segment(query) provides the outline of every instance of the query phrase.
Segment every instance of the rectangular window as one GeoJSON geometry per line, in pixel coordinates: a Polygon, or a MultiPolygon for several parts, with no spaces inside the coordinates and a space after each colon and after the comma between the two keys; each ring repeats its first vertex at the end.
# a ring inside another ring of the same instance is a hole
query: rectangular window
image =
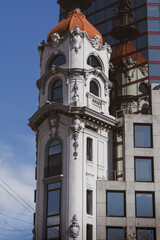
{"type": "Polygon", "coordinates": [[[86,233],[87,237],[86,235],[86,240],[92,240],[93,238],[93,226],[89,224],[87,224],[87,235],[86,233]]]}
{"type": "Polygon", "coordinates": [[[93,197],[93,191],[91,190],[87,190],[87,207],[86,205],[87,209],[87,214],[88,214],[92,215],[92,211],[93,197]]]}
{"type": "Polygon", "coordinates": [[[93,140],[91,138],[87,138],[87,160],[92,161],[92,150],[93,140]]]}
{"type": "Polygon", "coordinates": [[[160,61],[160,49],[149,49],[149,60],[152,61],[160,61]]]}
{"type": "Polygon", "coordinates": [[[160,30],[160,21],[158,20],[148,20],[148,31],[150,31],[159,32],[160,30]]]}
{"type": "Polygon", "coordinates": [[[114,216],[116,217],[121,216],[121,217],[125,216],[125,192],[112,192],[108,191],[107,194],[107,215],[110,216],[114,216]]]}
{"type": "Polygon", "coordinates": [[[152,147],[152,128],[151,124],[141,125],[143,124],[135,124],[134,127],[134,143],[135,147],[150,148],[152,147]]]}
{"type": "Polygon", "coordinates": [[[136,157],[135,160],[135,181],[149,182],[153,181],[153,159],[151,158],[136,157]]]}
{"type": "Polygon", "coordinates": [[[149,75],[152,76],[160,76],[160,69],[159,64],[149,64],[149,75]]]}
{"type": "Polygon", "coordinates": [[[125,229],[121,227],[108,227],[107,230],[107,240],[125,239],[125,229]]]}
{"type": "Polygon", "coordinates": [[[137,237],[136,239],[139,240],[145,239],[150,240],[155,240],[156,239],[155,236],[155,229],[151,228],[137,228],[137,233],[136,231],[137,237]]]}
{"type": "Polygon", "coordinates": [[[136,194],[136,217],[144,217],[142,218],[147,217],[147,218],[151,217],[150,218],[154,217],[154,194],[149,192],[150,193],[138,192],[136,194]]]}
{"type": "Polygon", "coordinates": [[[60,182],[56,182],[58,183],[48,184],[47,195],[47,240],[52,239],[60,239],[60,230],[59,232],[60,224],[60,182]]]}
{"type": "Polygon", "coordinates": [[[160,34],[149,34],[148,36],[149,42],[149,46],[159,46],[160,40],[160,34]]]}
{"type": "Polygon", "coordinates": [[[148,13],[148,17],[160,17],[160,6],[156,6],[152,5],[147,7],[148,13]]]}

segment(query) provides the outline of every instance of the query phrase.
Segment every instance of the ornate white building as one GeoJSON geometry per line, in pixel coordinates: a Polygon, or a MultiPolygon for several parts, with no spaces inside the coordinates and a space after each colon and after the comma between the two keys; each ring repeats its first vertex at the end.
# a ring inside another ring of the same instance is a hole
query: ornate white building
{"type": "MultiPolygon", "coordinates": [[[[152,95],[153,115],[141,115],[125,114],[120,118],[116,118],[110,115],[109,109],[110,103],[110,92],[112,84],[108,76],[111,51],[110,46],[103,43],[102,36],[86,19],[79,9],[74,9],[56,26],[49,32],[47,43],[43,41],[38,47],[40,58],[41,75],[37,83],[39,91],[39,106],[37,111],[29,120],[29,126],[36,132],[37,150],[36,173],[37,186],[35,194],[36,208],[35,219],[34,239],[39,240],[67,239],[92,240],[98,240],[113,239],[111,233],[124,235],[124,228],[129,233],[134,233],[138,227],[152,229],[157,227],[157,240],[160,233],[160,205],[158,201],[160,193],[160,180],[158,176],[160,172],[159,155],[159,149],[160,131],[158,127],[160,120],[160,111],[158,107],[159,88],[153,86],[152,95]],[[145,217],[144,210],[140,210],[143,202],[148,198],[150,202],[145,203],[149,212],[145,217]],[[142,168],[144,162],[144,172],[142,176],[137,170],[142,168]],[[155,143],[152,138],[152,132],[156,134],[155,143]],[[117,160],[115,168],[113,152],[117,160]],[[152,167],[156,165],[156,170],[152,167]]],[[[85,2],[81,0],[81,8],[85,7],[85,2]]],[[[132,88],[128,90],[133,93],[132,88]]],[[[58,1],[63,5],[63,1],[58,1]]]]}

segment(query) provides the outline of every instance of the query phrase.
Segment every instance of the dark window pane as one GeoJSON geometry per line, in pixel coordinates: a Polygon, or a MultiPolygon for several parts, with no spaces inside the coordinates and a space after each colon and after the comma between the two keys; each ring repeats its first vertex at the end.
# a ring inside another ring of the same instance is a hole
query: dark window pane
{"type": "Polygon", "coordinates": [[[134,134],[135,140],[135,147],[152,147],[151,134],[151,125],[135,125],[134,131],[135,130],[134,134]]]}
{"type": "Polygon", "coordinates": [[[136,193],[136,216],[139,217],[152,217],[154,216],[153,207],[153,194],[151,193],[136,193]]]}
{"type": "Polygon", "coordinates": [[[89,190],[87,190],[87,214],[93,215],[92,214],[92,203],[93,195],[93,191],[89,190]]]}
{"type": "Polygon", "coordinates": [[[60,223],[60,216],[58,215],[56,216],[48,217],[47,220],[47,226],[52,226],[61,224],[60,223]]]}
{"type": "Polygon", "coordinates": [[[123,216],[125,215],[124,202],[124,192],[108,192],[107,195],[107,215],[110,216],[123,216]]]}
{"type": "Polygon", "coordinates": [[[87,64],[93,67],[94,68],[99,67],[101,70],[101,65],[99,61],[95,56],[91,55],[90,55],[87,60],[87,64]]]}
{"type": "Polygon", "coordinates": [[[135,159],[136,175],[136,181],[151,181],[153,180],[152,173],[152,159],[146,158],[137,158],[135,159]]]}
{"type": "Polygon", "coordinates": [[[55,182],[57,183],[48,184],[48,190],[53,190],[59,188],[60,188],[60,182],[55,182]]]}
{"type": "Polygon", "coordinates": [[[147,239],[148,240],[155,240],[155,233],[154,229],[149,229],[145,228],[147,229],[137,229],[137,240],[147,239]]]}
{"type": "Polygon", "coordinates": [[[97,83],[95,81],[91,81],[90,84],[90,92],[95,95],[98,96],[99,96],[99,89],[97,83]]]}
{"type": "Polygon", "coordinates": [[[87,139],[87,160],[92,161],[92,139],[88,138],[87,139]]]}
{"type": "Polygon", "coordinates": [[[52,227],[47,229],[47,240],[60,240],[59,235],[59,226],[55,227],[52,227]]]}
{"type": "Polygon", "coordinates": [[[50,215],[54,215],[59,214],[60,208],[59,210],[60,204],[60,190],[56,190],[54,191],[48,192],[48,216],[50,215]]]}
{"type": "Polygon", "coordinates": [[[57,102],[62,102],[63,101],[63,97],[62,88],[63,90],[62,82],[63,81],[59,80],[57,81],[53,84],[52,91],[52,101],[57,102]]]}
{"type": "Polygon", "coordinates": [[[144,83],[140,83],[139,87],[139,91],[144,94],[148,92],[148,88],[146,84],[144,83]]]}
{"type": "Polygon", "coordinates": [[[54,142],[53,140],[49,146],[49,156],[55,154],[57,154],[61,152],[61,142],[58,140],[54,140],[54,142]]]}
{"type": "Polygon", "coordinates": [[[66,59],[64,55],[60,55],[56,56],[51,62],[50,61],[49,68],[53,65],[58,66],[60,66],[66,63],[66,59]]]}
{"type": "Polygon", "coordinates": [[[107,240],[113,240],[124,239],[125,237],[125,230],[122,228],[111,228],[113,227],[109,228],[108,227],[107,236],[108,234],[107,238],[108,236],[107,240]]]}
{"type": "Polygon", "coordinates": [[[89,224],[87,224],[87,239],[85,240],[92,240],[93,236],[92,238],[93,234],[93,226],[89,224]]]}

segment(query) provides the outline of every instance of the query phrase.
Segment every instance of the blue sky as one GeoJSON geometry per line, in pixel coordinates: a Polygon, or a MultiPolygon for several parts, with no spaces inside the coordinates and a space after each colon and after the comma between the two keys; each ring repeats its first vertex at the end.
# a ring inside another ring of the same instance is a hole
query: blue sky
{"type": "Polygon", "coordinates": [[[32,228],[32,214],[34,206],[33,201],[33,191],[35,187],[34,177],[35,157],[35,145],[34,134],[28,126],[28,120],[37,109],[38,105],[38,90],[36,86],[36,81],[39,77],[40,72],[39,65],[39,57],[37,47],[42,40],[46,40],[48,32],[58,23],[59,13],[59,7],[56,0],[6,0],[1,2],[0,13],[0,90],[0,180],[0,239],[7,240],[16,240],[20,239],[27,240],[31,240],[32,236],[31,232],[32,228]],[[25,204],[16,193],[19,194],[31,207],[25,204]],[[13,197],[17,198],[17,202],[13,197]]]}

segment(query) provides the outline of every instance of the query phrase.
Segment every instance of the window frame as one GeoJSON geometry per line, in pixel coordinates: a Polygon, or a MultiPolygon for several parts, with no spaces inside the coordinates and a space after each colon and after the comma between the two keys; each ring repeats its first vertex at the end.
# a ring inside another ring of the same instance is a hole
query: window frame
{"type": "Polygon", "coordinates": [[[155,218],[155,195],[153,191],[143,191],[145,192],[141,191],[135,191],[135,214],[136,218],[149,218],[150,219],[155,218]],[[153,216],[138,216],[137,213],[137,199],[136,194],[152,194],[152,206],[153,216]]]}
{"type": "Polygon", "coordinates": [[[134,170],[135,182],[146,182],[144,183],[148,182],[146,183],[154,182],[154,161],[153,157],[147,157],[143,156],[145,157],[142,156],[138,157],[140,156],[135,156],[134,159],[134,170]],[[136,180],[136,159],[150,159],[151,161],[151,169],[152,179],[153,180],[149,181],[136,180]]]}
{"type": "Polygon", "coordinates": [[[87,161],[92,162],[93,162],[93,139],[89,137],[87,137],[86,142],[86,157],[87,161]],[[90,150],[88,154],[88,143],[90,143],[89,146],[89,150],[90,150]],[[88,156],[89,154],[90,158],[89,160],[88,156]]]}
{"type": "Polygon", "coordinates": [[[149,148],[147,149],[152,148],[153,148],[153,130],[152,123],[134,123],[133,128],[134,132],[133,130],[134,144],[134,148],[149,148]],[[137,126],[150,126],[150,140],[151,146],[150,147],[140,146],[136,146],[136,142],[135,135],[136,137],[135,130],[136,125],[137,126]]]}
{"type": "Polygon", "coordinates": [[[46,234],[45,234],[46,236],[46,240],[48,240],[48,229],[54,227],[59,227],[59,240],[60,238],[60,234],[61,218],[61,191],[62,185],[61,181],[57,181],[50,183],[46,184],[46,197],[47,195],[46,200],[46,225],[45,223],[46,227],[46,232],[45,230],[46,234]],[[48,193],[53,191],[57,191],[55,190],[59,190],[60,194],[59,199],[59,214],[56,214],[48,215],[48,198],[49,194],[48,193]],[[60,220],[60,224],[56,224],[48,227],[47,225],[47,221],[48,217],[53,217],[51,216],[55,217],[53,216],[59,216],[60,220]],[[56,189],[48,190],[48,185],[52,184],[56,184],[54,183],[60,183],[60,187],[54,188],[56,189]]]}
{"type": "MultiPolygon", "coordinates": [[[[136,227],[136,238],[137,240],[137,236],[138,230],[153,230],[154,232],[154,239],[153,240],[157,239],[156,238],[156,229],[151,227],[152,228],[148,227],[136,227]]],[[[148,238],[147,237],[147,239],[148,239],[148,238]]]]}
{"type": "Polygon", "coordinates": [[[106,216],[109,217],[126,217],[126,192],[122,190],[117,191],[113,190],[115,191],[111,190],[107,190],[106,193],[106,216]],[[124,199],[123,204],[124,214],[122,215],[109,215],[108,212],[108,193],[123,193],[123,197],[124,199]]]}

